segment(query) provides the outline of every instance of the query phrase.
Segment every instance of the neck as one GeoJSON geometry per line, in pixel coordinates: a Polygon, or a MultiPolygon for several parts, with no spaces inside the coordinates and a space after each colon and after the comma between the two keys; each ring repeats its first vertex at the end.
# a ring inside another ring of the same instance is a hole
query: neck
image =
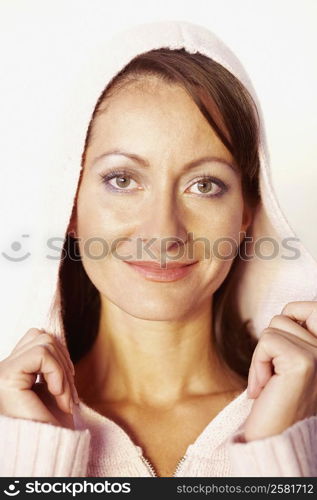
{"type": "Polygon", "coordinates": [[[89,394],[89,402],[117,402],[122,401],[145,405],[168,405],[189,396],[215,394],[241,389],[241,379],[224,365],[215,352],[212,331],[212,309],[210,301],[190,316],[176,321],[151,321],[133,317],[108,301],[102,303],[101,314],[97,338],[88,354],[76,366],[76,384],[79,389],[84,386],[83,391],[89,394]]]}

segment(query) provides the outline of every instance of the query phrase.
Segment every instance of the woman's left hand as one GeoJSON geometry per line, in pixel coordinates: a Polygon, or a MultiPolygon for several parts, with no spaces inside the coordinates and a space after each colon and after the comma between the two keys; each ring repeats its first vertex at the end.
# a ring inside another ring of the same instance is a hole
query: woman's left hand
{"type": "Polygon", "coordinates": [[[283,309],[280,315],[274,316],[269,325],[262,333],[253,354],[248,377],[248,397],[254,399],[252,408],[244,426],[244,434],[246,442],[279,434],[298,421],[317,414],[317,301],[312,301],[289,302],[283,309]]]}

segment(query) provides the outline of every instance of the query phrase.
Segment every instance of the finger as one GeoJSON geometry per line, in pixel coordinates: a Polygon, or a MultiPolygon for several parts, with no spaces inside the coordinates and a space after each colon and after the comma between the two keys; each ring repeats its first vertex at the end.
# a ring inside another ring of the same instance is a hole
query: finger
{"type": "Polygon", "coordinates": [[[266,329],[255,348],[249,372],[250,389],[248,387],[248,396],[256,399],[273,375],[283,375],[291,373],[297,377],[300,375],[310,376],[314,369],[316,361],[316,348],[310,348],[295,336],[286,332],[270,329],[266,329]]]}
{"type": "Polygon", "coordinates": [[[78,404],[80,402],[74,381],[74,377],[75,371],[74,366],[70,358],[69,353],[66,348],[59,339],[55,336],[46,332],[43,329],[31,328],[26,333],[15,346],[11,353],[17,355],[29,348],[36,343],[57,343],[60,354],[60,361],[64,360],[63,361],[65,368],[66,376],[68,380],[69,384],[71,388],[71,392],[73,400],[78,404]]]}
{"type": "Polygon", "coordinates": [[[55,344],[54,344],[60,355],[63,361],[65,368],[66,373],[71,387],[72,395],[74,402],[78,404],[79,403],[79,399],[77,391],[75,385],[74,378],[75,370],[73,365],[71,361],[70,360],[69,353],[67,357],[68,352],[61,342],[55,337],[55,344]]]}
{"type": "Polygon", "coordinates": [[[54,335],[50,335],[53,337],[54,341],[59,348],[62,354],[68,368],[72,375],[75,375],[75,369],[66,346],[62,343],[60,339],[54,335]]]}
{"type": "Polygon", "coordinates": [[[57,351],[58,350],[60,362],[64,364],[65,373],[69,383],[71,390],[72,397],[74,402],[79,403],[79,400],[74,381],[74,377],[75,371],[74,366],[71,361],[68,353],[66,357],[66,349],[57,337],[51,334],[47,333],[43,330],[38,330],[34,328],[29,330],[27,335],[25,335],[22,342],[14,349],[13,356],[18,356],[35,345],[48,344],[56,346],[57,351]]]}
{"type": "Polygon", "coordinates": [[[51,350],[53,356],[58,360],[64,371],[64,382],[63,391],[63,395],[59,399],[63,411],[69,411],[70,405],[69,400],[71,399],[76,400],[74,393],[75,392],[74,383],[64,355],[60,351],[60,349],[57,345],[55,338],[51,335],[39,330],[33,329],[33,331],[30,330],[24,339],[24,343],[21,342],[19,348],[15,350],[12,356],[13,359],[19,357],[27,351],[37,345],[42,345],[51,350]]]}
{"type": "MultiPolygon", "coordinates": [[[[272,376],[273,372],[272,359],[270,358],[263,360],[262,361],[260,355],[255,349],[249,371],[248,384],[248,394],[249,398],[257,398],[260,393],[262,389],[267,383],[272,376]]],[[[260,346],[258,342],[257,347],[260,346]]]]}
{"type": "Polygon", "coordinates": [[[77,403],[78,395],[77,397],[77,392],[75,388],[73,377],[69,370],[67,361],[62,351],[58,345],[56,343],[52,342],[52,343],[43,344],[49,346],[55,356],[59,361],[63,367],[64,371],[64,374],[67,380],[67,383],[65,387],[64,385],[64,389],[66,389],[67,397],[68,395],[68,400],[71,398],[73,402],[77,403]]]}
{"type": "Polygon", "coordinates": [[[26,334],[22,336],[11,352],[11,354],[17,352],[21,347],[26,345],[37,337],[42,333],[41,330],[40,330],[36,328],[30,328],[26,333],[26,334]]]}
{"type": "Polygon", "coordinates": [[[304,340],[293,334],[289,332],[282,330],[269,328],[264,330],[265,334],[269,333],[273,335],[274,341],[278,336],[282,339],[285,339],[286,343],[284,347],[286,353],[286,349],[293,348],[294,345],[300,352],[306,352],[309,358],[312,354],[316,359],[317,355],[317,347],[316,343],[313,344],[304,340]]]}
{"type": "Polygon", "coordinates": [[[287,332],[270,329],[265,329],[257,345],[257,350],[254,362],[256,364],[272,362],[275,374],[282,375],[287,373],[296,374],[301,374],[314,367],[316,360],[316,347],[312,347],[303,342],[295,336],[287,332]]]}
{"type": "MultiPolygon", "coordinates": [[[[63,388],[61,393],[56,396],[59,398],[63,406],[63,410],[68,413],[72,413],[72,402],[71,404],[72,396],[71,385],[67,376],[67,372],[61,357],[56,347],[52,344],[38,344],[43,346],[48,349],[51,354],[58,363],[62,370],[63,374],[63,388]]],[[[43,375],[45,379],[45,374],[43,374],[43,375]]]]}
{"type": "Polygon", "coordinates": [[[258,385],[257,379],[256,378],[256,374],[253,363],[252,365],[251,363],[249,370],[248,377],[248,381],[247,390],[248,398],[254,398],[255,391],[258,385]]]}
{"type": "Polygon", "coordinates": [[[257,344],[253,352],[249,369],[248,376],[248,385],[247,390],[249,399],[254,397],[254,392],[256,389],[258,384],[256,376],[255,365],[256,353],[259,344],[257,344]]]}
{"type": "Polygon", "coordinates": [[[52,344],[56,349],[64,366],[65,371],[71,390],[72,399],[75,403],[79,403],[79,400],[77,392],[74,381],[74,376],[75,372],[74,367],[70,359],[69,353],[60,340],[55,336],[51,334],[45,332],[37,338],[42,342],[52,344]]]}
{"type": "Polygon", "coordinates": [[[296,321],[305,322],[306,326],[311,333],[317,336],[317,301],[295,301],[287,304],[282,310],[281,314],[285,315],[292,319],[296,321]]]}
{"type": "Polygon", "coordinates": [[[312,346],[317,347],[317,337],[314,335],[304,327],[300,325],[295,321],[289,317],[281,314],[282,315],[277,315],[273,317],[268,327],[271,328],[286,332],[291,334],[312,346]]]}
{"type": "MultiPolygon", "coordinates": [[[[29,347],[34,340],[38,339],[39,336],[44,335],[44,336],[48,335],[53,338],[54,341],[58,342],[63,349],[67,351],[67,355],[66,357],[69,368],[72,373],[75,374],[75,371],[67,350],[58,337],[45,331],[44,329],[31,328],[27,332],[20,340],[13,349],[11,353],[16,353],[22,348],[29,347]]],[[[44,337],[44,341],[50,342],[50,339],[44,337]]]]}
{"type": "Polygon", "coordinates": [[[253,391],[253,398],[257,398],[270,379],[274,373],[274,369],[272,361],[267,359],[265,360],[258,359],[254,366],[256,385],[253,391]]]}
{"type": "Polygon", "coordinates": [[[57,403],[61,410],[70,413],[69,402],[69,397],[66,390],[67,380],[65,376],[63,367],[55,355],[51,346],[42,344],[42,345],[31,346],[30,351],[27,356],[25,352],[21,352],[20,355],[13,359],[12,361],[17,364],[17,371],[23,365],[23,374],[33,375],[40,372],[43,376],[49,391],[55,398],[57,403]],[[23,357],[23,361],[22,363],[21,357],[23,357]]]}
{"type": "Polygon", "coordinates": [[[26,344],[22,345],[19,350],[19,354],[20,353],[34,345],[46,345],[51,346],[55,354],[55,355],[63,366],[70,390],[70,396],[74,402],[79,403],[77,392],[74,383],[74,379],[72,373],[71,367],[71,363],[66,356],[63,350],[63,347],[60,341],[54,336],[43,331],[39,335],[35,335],[33,339],[26,344]]]}

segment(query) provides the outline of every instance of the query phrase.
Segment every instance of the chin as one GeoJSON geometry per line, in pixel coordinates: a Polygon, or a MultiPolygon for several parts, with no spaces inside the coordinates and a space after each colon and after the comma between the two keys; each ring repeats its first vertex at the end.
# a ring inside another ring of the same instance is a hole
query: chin
{"type": "Polygon", "coordinates": [[[192,315],[197,308],[197,303],[192,301],[192,297],[187,303],[183,300],[175,302],[172,302],[163,297],[159,299],[149,299],[143,300],[142,297],[136,297],[135,300],[131,300],[131,297],[127,297],[126,302],[121,294],[117,301],[113,298],[107,298],[112,302],[120,309],[131,316],[140,319],[152,321],[178,321],[183,319],[192,315]]]}

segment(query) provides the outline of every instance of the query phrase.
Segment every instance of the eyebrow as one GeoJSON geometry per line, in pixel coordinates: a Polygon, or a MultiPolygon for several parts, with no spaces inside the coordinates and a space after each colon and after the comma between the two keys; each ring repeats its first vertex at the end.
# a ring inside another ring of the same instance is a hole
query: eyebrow
{"type": "MultiPolygon", "coordinates": [[[[201,164],[211,162],[216,162],[221,163],[230,167],[235,173],[239,172],[238,168],[235,164],[228,161],[220,157],[211,155],[192,160],[184,165],[183,170],[187,170],[188,169],[193,168],[201,164]]],[[[101,159],[110,156],[115,155],[124,156],[139,163],[140,167],[148,168],[150,165],[148,161],[144,158],[136,154],[132,153],[122,150],[114,149],[102,154],[95,158],[93,162],[94,163],[98,162],[101,159]]]]}

